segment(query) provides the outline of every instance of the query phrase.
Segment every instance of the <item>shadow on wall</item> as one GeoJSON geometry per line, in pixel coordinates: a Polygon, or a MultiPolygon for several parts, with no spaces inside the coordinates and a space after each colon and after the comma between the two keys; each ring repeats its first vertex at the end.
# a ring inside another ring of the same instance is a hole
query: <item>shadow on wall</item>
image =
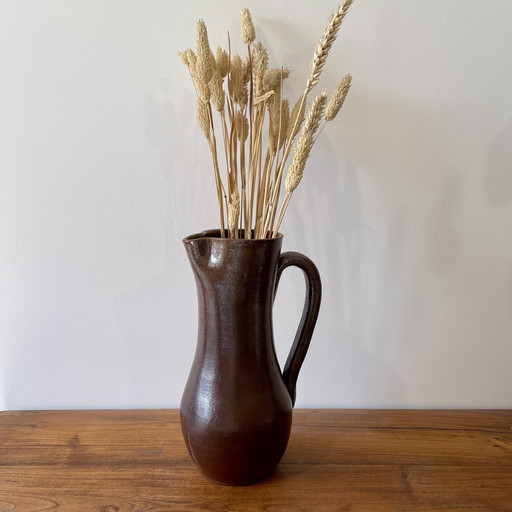
{"type": "MultiPolygon", "coordinates": [[[[342,172],[334,172],[332,176],[334,188],[340,195],[339,200],[330,203],[332,219],[338,219],[340,237],[336,237],[339,268],[344,270],[341,276],[341,288],[335,292],[338,298],[334,304],[340,304],[340,318],[346,317],[348,321],[339,342],[340,349],[344,354],[344,359],[350,362],[350,367],[343,370],[347,372],[346,380],[350,383],[351,396],[345,398],[352,406],[373,406],[397,407],[407,402],[407,396],[404,384],[398,371],[388,362],[378,355],[382,350],[374,350],[374,345],[381,345],[385,353],[385,346],[392,342],[393,333],[389,325],[382,325],[381,321],[392,324],[393,320],[391,313],[383,319],[375,301],[368,302],[364,271],[368,262],[368,238],[380,236],[365,219],[360,180],[358,173],[351,161],[346,161],[342,172]],[[365,317],[371,312],[372,318],[365,317]]],[[[404,232],[407,216],[406,208],[402,208],[396,213],[395,221],[391,226],[389,236],[390,252],[383,258],[390,266],[383,275],[389,277],[381,283],[382,290],[376,299],[382,300],[381,307],[394,302],[389,300],[402,268],[404,232]],[[392,269],[396,269],[397,274],[393,273],[392,269]]]]}
{"type": "MultiPolygon", "coordinates": [[[[428,344],[428,331],[438,307],[432,303],[432,279],[446,280],[461,261],[461,244],[455,224],[463,191],[463,170],[457,168],[458,161],[451,159],[450,147],[465,144],[464,139],[451,133],[450,127],[457,123],[457,113],[405,102],[400,98],[375,97],[356,102],[363,110],[360,120],[355,113],[349,112],[352,130],[344,129],[343,150],[368,169],[363,181],[360,172],[350,161],[341,166],[329,165],[322,169],[325,183],[330,183],[328,193],[315,188],[311,202],[317,210],[315,217],[329,220],[322,230],[337,235],[331,238],[329,250],[337,255],[323,267],[336,269],[330,279],[337,283],[325,292],[332,294],[327,300],[337,305],[339,313],[333,321],[345,324],[341,327],[331,327],[330,332],[340,331],[339,348],[343,358],[351,362],[350,370],[357,398],[350,402],[368,404],[377,401],[388,406],[407,405],[407,393],[398,368],[394,368],[385,358],[428,344]],[[368,205],[372,190],[362,190],[362,183],[380,186],[381,205],[376,208],[368,205]],[[361,133],[379,133],[378,143],[369,149],[361,133]],[[369,220],[366,212],[387,217],[383,222],[376,218],[369,220]]],[[[326,162],[336,162],[339,157],[326,143],[320,150],[326,162]]],[[[428,381],[428,368],[423,368],[417,379],[428,381]]]]}
{"type": "MultiPolygon", "coordinates": [[[[506,203],[512,200],[512,117],[506,126],[496,134],[489,147],[487,155],[487,166],[486,173],[484,177],[484,190],[488,201],[491,205],[496,206],[506,203]]],[[[512,270],[510,276],[510,293],[509,297],[511,309],[512,307],[512,270]]]]}
{"type": "MultiPolygon", "coordinates": [[[[374,300],[367,288],[368,278],[365,273],[371,258],[371,238],[383,238],[366,220],[360,172],[350,160],[340,160],[339,153],[326,137],[318,141],[318,146],[306,172],[304,181],[291,209],[289,221],[293,219],[292,232],[308,226],[310,245],[303,248],[305,252],[315,258],[322,275],[324,293],[324,305],[311,350],[316,359],[316,368],[321,367],[326,388],[322,390],[321,398],[308,395],[303,404],[311,405],[320,399],[325,407],[335,406],[356,407],[367,406],[396,407],[403,406],[407,401],[406,389],[399,372],[382,356],[394,333],[386,333],[386,326],[380,326],[374,334],[374,327],[381,322],[381,310],[374,310],[378,300],[384,305],[392,289],[384,284],[374,283],[377,289],[382,285],[386,290],[374,300]],[[322,346],[319,342],[323,338],[330,339],[330,343],[322,346]],[[311,219],[322,219],[322,224],[312,225],[311,219]],[[385,349],[375,349],[376,344],[385,349]]],[[[402,268],[403,251],[399,251],[408,212],[403,208],[397,215],[397,221],[390,236],[392,247],[385,259],[396,268],[399,274],[402,268]]],[[[306,362],[303,378],[314,369],[306,362]]],[[[394,317],[385,319],[392,323],[394,317]]]]}
{"type": "Polygon", "coordinates": [[[143,282],[136,288],[119,297],[110,305],[122,333],[123,345],[127,368],[127,376],[125,393],[136,406],[155,407],[177,407],[187,374],[186,354],[191,359],[193,335],[189,322],[177,321],[188,317],[187,304],[194,304],[193,287],[188,290],[181,290],[175,284],[171,271],[156,274],[143,282]],[[176,302],[176,296],[180,296],[181,300],[176,302]],[[180,363],[180,354],[183,358],[180,363]]]}
{"type": "Polygon", "coordinates": [[[496,205],[512,200],[512,117],[508,124],[495,136],[490,145],[487,155],[487,172],[485,176],[484,190],[489,204],[496,205]]]}
{"type": "MultiPolygon", "coordinates": [[[[173,93],[177,88],[170,78],[161,80],[160,90],[146,92],[146,140],[158,155],[160,167],[161,181],[164,185],[162,193],[165,204],[165,218],[167,226],[167,244],[169,261],[176,254],[182,254],[181,239],[191,233],[204,228],[204,219],[212,219],[210,211],[216,212],[214,189],[214,181],[209,152],[206,141],[199,128],[195,116],[196,95],[191,88],[184,89],[182,96],[177,99],[173,93]],[[208,200],[202,200],[205,187],[208,191],[208,200]]],[[[186,74],[175,79],[181,82],[190,79],[186,74]]]]}

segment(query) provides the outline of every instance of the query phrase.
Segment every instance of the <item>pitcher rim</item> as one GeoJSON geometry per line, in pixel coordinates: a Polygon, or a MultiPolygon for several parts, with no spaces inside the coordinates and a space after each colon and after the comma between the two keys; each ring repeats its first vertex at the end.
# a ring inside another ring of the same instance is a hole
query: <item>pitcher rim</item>
{"type": "Polygon", "coordinates": [[[183,243],[187,243],[200,238],[209,238],[213,239],[217,242],[224,243],[254,243],[269,242],[283,239],[283,234],[279,232],[276,237],[268,238],[249,239],[241,238],[236,239],[230,238],[221,238],[220,235],[221,229],[210,229],[186,236],[182,241],[183,243]]]}

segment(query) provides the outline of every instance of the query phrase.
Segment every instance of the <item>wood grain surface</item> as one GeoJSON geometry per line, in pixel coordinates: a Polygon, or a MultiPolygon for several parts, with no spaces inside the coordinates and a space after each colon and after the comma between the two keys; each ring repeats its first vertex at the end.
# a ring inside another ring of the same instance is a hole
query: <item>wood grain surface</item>
{"type": "Polygon", "coordinates": [[[0,511],[140,512],[159,511],[192,512],[212,511],[233,512],[306,512],[469,511],[473,512],[512,511],[512,411],[298,410],[294,412],[294,424],[288,449],[274,477],[250,487],[224,487],[213,484],[203,478],[190,460],[181,436],[178,411],[169,410],[125,410],[121,411],[72,411],[0,412],[0,511]]]}

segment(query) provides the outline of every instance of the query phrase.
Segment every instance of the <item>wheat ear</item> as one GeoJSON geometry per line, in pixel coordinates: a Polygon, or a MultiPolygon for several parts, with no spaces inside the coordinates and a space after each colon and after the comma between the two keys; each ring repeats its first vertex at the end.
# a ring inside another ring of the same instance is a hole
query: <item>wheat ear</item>
{"type": "Polygon", "coordinates": [[[325,120],[330,121],[334,119],[342,107],[351,85],[352,77],[350,74],[347,74],[341,81],[334,93],[326,108],[325,115],[325,120]]]}
{"type": "MultiPolygon", "coordinates": [[[[298,105],[298,112],[304,108],[307,96],[312,89],[318,82],[330,50],[336,38],[341,24],[354,0],[345,0],[344,4],[339,6],[335,13],[332,16],[329,23],[324,30],[322,36],[317,44],[311,65],[311,74],[307,81],[305,90],[298,105]]],[[[284,167],[292,148],[293,139],[289,138],[285,146],[284,153],[280,163],[277,168],[276,176],[277,176],[276,184],[281,182],[281,177],[284,170],[284,167]]],[[[296,133],[299,125],[300,118],[298,115],[294,122],[290,122],[290,133],[296,133]]],[[[273,199],[273,204],[276,204],[279,197],[279,189],[275,187],[272,195],[273,199]]],[[[284,210],[282,206],[281,212],[284,210]]]]}
{"type": "Polygon", "coordinates": [[[306,86],[306,94],[318,83],[320,75],[327,59],[330,50],[337,36],[340,27],[353,1],[354,0],[346,0],[343,5],[340,5],[337,10],[332,16],[330,21],[323,33],[321,38],[317,44],[311,66],[311,74],[306,86]]]}
{"type": "Polygon", "coordinates": [[[241,13],[241,28],[242,38],[245,44],[251,44],[255,39],[255,31],[254,27],[249,10],[247,9],[242,9],[240,15],[241,13]]]}
{"type": "Polygon", "coordinates": [[[239,193],[236,187],[231,196],[231,198],[228,204],[228,223],[229,233],[231,238],[238,238],[237,234],[237,230],[240,213],[240,200],[239,193]]]}
{"type": "Polygon", "coordinates": [[[206,25],[203,20],[200,20],[197,25],[197,60],[195,70],[200,81],[206,85],[208,84],[213,74],[213,59],[211,50],[209,45],[208,36],[206,25]]]}
{"type": "Polygon", "coordinates": [[[316,97],[311,106],[306,119],[294,152],[292,163],[290,167],[285,181],[286,195],[278,215],[276,225],[272,234],[273,237],[277,236],[282,220],[287,208],[292,194],[299,184],[302,179],[305,166],[314,143],[314,137],[324,113],[327,97],[325,89],[316,97]]]}

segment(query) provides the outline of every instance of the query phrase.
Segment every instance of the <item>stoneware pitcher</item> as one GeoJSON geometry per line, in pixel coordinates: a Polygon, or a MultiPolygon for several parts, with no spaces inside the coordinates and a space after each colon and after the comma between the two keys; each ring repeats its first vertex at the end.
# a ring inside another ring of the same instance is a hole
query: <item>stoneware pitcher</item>
{"type": "Polygon", "coordinates": [[[219,230],[212,230],[189,236],[183,240],[196,280],[198,299],[198,337],[195,357],[181,402],[180,412],[183,435],[191,457],[206,477],[216,483],[228,485],[245,485],[257,482],[271,475],[285,452],[290,433],[297,377],[307,351],[318,315],[321,297],[321,282],[316,266],[309,258],[296,252],[281,253],[282,235],[269,239],[235,239],[221,238],[219,230]],[[299,327],[283,372],[279,368],[273,341],[272,312],[274,297],[282,270],[290,266],[296,266],[302,269],[306,278],[306,301],[299,327]]]}

